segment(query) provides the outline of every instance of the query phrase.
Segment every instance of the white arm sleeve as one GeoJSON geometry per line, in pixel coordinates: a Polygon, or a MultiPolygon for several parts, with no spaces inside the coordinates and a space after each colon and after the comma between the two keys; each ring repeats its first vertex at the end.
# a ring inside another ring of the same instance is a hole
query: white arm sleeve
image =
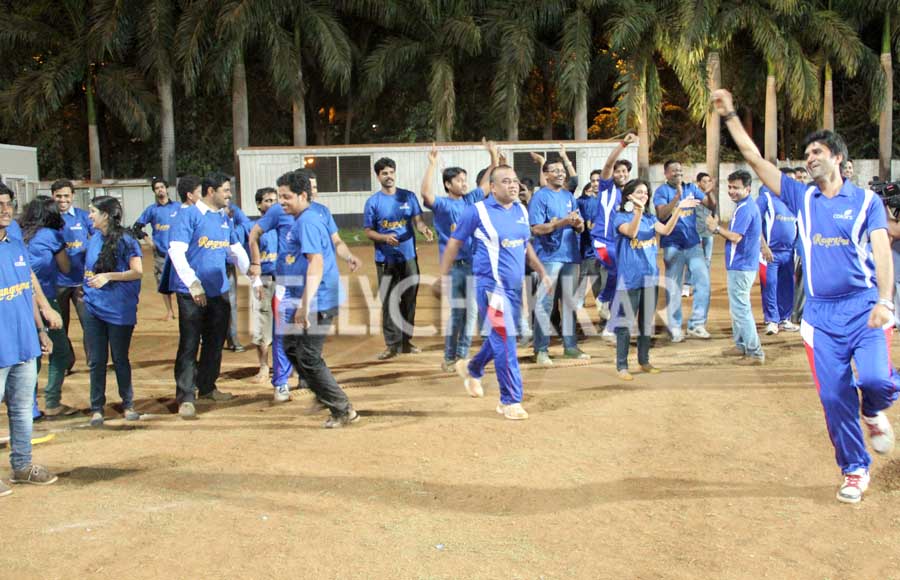
{"type": "Polygon", "coordinates": [[[229,255],[234,258],[234,262],[237,268],[241,273],[246,275],[250,264],[250,259],[242,245],[236,242],[229,247],[229,255]]]}
{"type": "Polygon", "coordinates": [[[169,246],[169,257],[178,275],[185,286],[189,289],[193,283],[198,280],[196,274],[187,261],[186,254],[188,247],[186,243],[182,242],[172,241],[169,246]]]}

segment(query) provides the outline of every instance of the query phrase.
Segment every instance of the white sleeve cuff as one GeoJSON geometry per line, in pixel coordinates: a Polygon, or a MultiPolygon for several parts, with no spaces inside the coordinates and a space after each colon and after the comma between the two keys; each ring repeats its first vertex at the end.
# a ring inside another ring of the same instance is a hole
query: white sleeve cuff
{"type": "Polygon", "coordinates": [[[186,253],[188,249],[188,245],[183,242],[171,241],[169,247],[169,251],[168,255],[179,277],[184,285],[189,288],[194,282],[198,281],[196,274],[189,264],[186,257],[186,253]]]}
{"type": "Polygon", "coordinates": [[[235,264],[237,268],[241,273],[246,274],[249,268],[250,260],[245,250],[241,244],[236,243],[229,246],[230,253],[236,260],[235,264]]]}

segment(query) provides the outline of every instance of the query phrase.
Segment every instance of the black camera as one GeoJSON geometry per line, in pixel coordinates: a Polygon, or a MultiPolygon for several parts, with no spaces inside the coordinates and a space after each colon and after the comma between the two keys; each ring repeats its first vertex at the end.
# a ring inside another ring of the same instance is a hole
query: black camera
{"type": "Polygon", "coordinates": [[[878,180],[874,180],[870,184],[870,189],[881,198],[887,210],[897,219],[900,212],[900,182],[887,182],[878,180]]]}

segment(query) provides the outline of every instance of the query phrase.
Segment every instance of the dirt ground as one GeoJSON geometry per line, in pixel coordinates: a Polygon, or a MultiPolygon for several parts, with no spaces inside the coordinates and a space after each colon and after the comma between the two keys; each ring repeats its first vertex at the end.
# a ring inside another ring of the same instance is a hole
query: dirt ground
{"type": "MultiPolygon", "coordinates": [[[[321,429],[324,416],[307,416],[308,393],[278,407],[271,403],[271,388],[246,382],[255,372],[255,352],[225,354],[219,387],[239,395],[232,404],[200,404],[200,420],[186,423],[174,415],[173,361],[177,344],[177,322],[161,322],[162,303],[155,293],[149,259],[132,356],[138,410],[146,414],[139,423],[126,425],[112,404],[103,430],[87,428],[87,415],[36,424],[36,434],[55,433],[55,440],[35,447],[35,459],[61,474],[58,484],[45,488],[16,486],[13,495],[0,499],[0,516],[6,523],[0,547],[0,578],[532,578],[796,578],[843,579],[900,578],[900,459],[874,458],[872,486],[861,504],[849,507],[833,499],[840,478],[798,334],[763,337],[769,363],[760,369],[737,366],[719,356],[730,335],[721,248],[714,257],[710,341],[690,340],[674,346],[661,339],[650,354],[662,375],[636,374],[632,384],[616,380],[612,345],[593,337],[581,346],[594,357],[586,363],[559,362],[551,369],[536,368],[520,349],[529,421],[507,422],[495,413],[496,383],[489,375],[484,400],[467,397],[457,377],[440,373],[442,339],[422,336],[415,341],[425,352],[379,363],[373,357],[384,347],[380,336],[333,336],[326,345],[326,358],[363,417],[360,423],[338,432],[321,429]]],[[[87,409],[88,382],[76,323],[77,372],[66,380],[63,401],[87,409]]],[[[418,322],[437,320],[437,301],[425,290],[420,292],[418,322]]],[[[351,278],[352,323],[366,319],[357,277],[351,278]]],[[[422,272],[436,273],[437,251],[435,245],[420,247],[422,272]]],[[[372,250],[357,250],[374,285],[372,250]]],[[[108,400],[118,402],[113,373],[109,372],[108,400]]]]}

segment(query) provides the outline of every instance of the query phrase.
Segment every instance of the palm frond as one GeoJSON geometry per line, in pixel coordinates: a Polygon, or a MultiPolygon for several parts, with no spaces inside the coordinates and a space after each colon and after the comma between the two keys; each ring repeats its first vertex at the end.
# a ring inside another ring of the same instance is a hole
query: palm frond
{"type": "Polygon", "coordinates": [[[388,37],[378,45],[363,62],[362,66],[367,90],[377,94],[382,91],[388,79],[392,78],[401,71],[412,65],[425,54],[425,46],[417,40],[400,37],[388,37]]]}
{"type": "Polygon", "coordinates": [[[560,86],[560,102],[564,110],[574,111],[578,104],[586,97],[588,80],[592,61],[592,29],[590,19],[586,13],[577,8],[567,16],[563,29],[561,45],[561,63],[559,76],[560,86]]]}
{"type": "Polygon", "coordinates": [[[177,41],[175,50],[176,62],[181,70],[181,78],[189,96],[195,90],[202,72],[205,58],[213,43],[216,11],[216,0],[196,0],[188,4],[178,23],[176,30],[177,41]]]}
{"type": "Polygon", "coordinates": [[[112,113],[121,121],[128,132],[134,135],[146,139],[150,136],[153,122],[152,112],[158,109],[158,103],[154,92],[147,87],[140,72],[134,69],[115,65],[107,65],[99,69],[96,75],[96,87],[98,96],[112,113]]]}
{"type": "Polygon", "coordinates": [[[472,16],[459,17],[455,16],[444,19],[439,30],[439,36],[436,40],[440,45],[467,56],[474,56],[481,52],[481,30],[476,24],[472,16]]]}
{"type": "Polygon", "coordinates": [[[327,88],[338,88],[342,93],[349,84],[352,65],[352,50],[347,33],[328,4],[321,2],[309,2],[304,4],[299,20],[301,24],[303,37],[302,43],[305,50],[313,51],[320,68],[327,88]]]}
{"type": "Polygon", "coordinates": [[[431,116],[437,130],[437,134],[448,140],[452,140],[455,117],[455,99],[454,70],[452,62],[447,57],[437,56],[430,61],[430,75],[428,89],[431,105],[431,116]]]}

